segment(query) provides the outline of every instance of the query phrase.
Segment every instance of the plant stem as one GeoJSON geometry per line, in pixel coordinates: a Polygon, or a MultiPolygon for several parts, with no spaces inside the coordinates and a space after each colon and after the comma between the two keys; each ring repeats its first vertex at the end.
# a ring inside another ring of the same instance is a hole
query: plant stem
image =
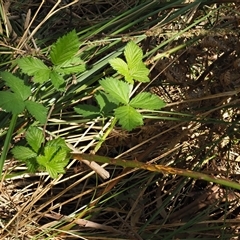
{"type": "Polygon", "coordinates": [[[12,117],[9,128],[7,132],[6,139],[5,138],[2,154],[0,158],[0,178],[1,180],[3,168],[9,148],[10,143],[12,138],[12,136],[16,123],[18,116],[18,114],[13,114],[12,117]]]}
{"type": "Polygon", "coordinates": [[[106,163],[124,167],[126,168],[127,167],[140,169],[167,174],[178,175],[195,179],[200,179],[208,182],[212,182],[223,186],[232,188],[240,190],[240,184],[236,182],[232,181],[228,179],[220,178],[202,173],[200,172],[196,172],[191,170],[181,169],[173,167],[163,166],[165,165],[159,165],[144,163],[134,160],[116,159],[103,156],[84,154],[72,153],[73,158],[80,160],[83,159],[90,161],[95,161],[101,163],[106,163]]]}

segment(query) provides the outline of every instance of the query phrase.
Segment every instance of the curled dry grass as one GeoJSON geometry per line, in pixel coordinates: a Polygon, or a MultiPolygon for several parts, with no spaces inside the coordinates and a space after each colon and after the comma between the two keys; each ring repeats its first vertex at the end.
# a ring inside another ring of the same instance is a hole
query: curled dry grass
{"type": "MultiPolygon", "coordinates": [[[[215,176],[239,181],[239,68],[239,3],[222,3],[205,5],[195,2],[174,1],[169,3],[163,1],[144,3],[133,1],[96,1],[74,2],[68,5],[64,2],[46,1],[39,10],[40,2],[9,2],[9,7],[2,5],[2,18],[10,22],[2,25],[3,40],[1,48],[3,58],[1,65],[3,69],[9,68],[12,56],[37,53],[41,57],[47,53],[49,44],[72,27],[78,29],[84,59],[90,67],[86,73],[69,77],[68,91],[63,95],[58,94],[46,84],[47,90],[41,98],[46,105],[54,105],[46,127],[46,138],[58,136],[64,137],[67,143],[79,151],[89,152],[95,149],[99,138],[107,129],[109,123],[99,119],[92,121],[83,119],[72,111],[72,107],[80,102],[90,101],[98,80],[106,74],[112,74],[107,63],[110,58],[120,55],[127,39],[134,39],[140,43],[146,53],[146,62],[151,69],[151,84],[136,86],[136,91],[148,90],[156,93],[167,102],[167,107],[161,112],[146,113],[145,125],[131,132],[126,132],[117,127],[111,132],[97,153],[102,155],[155,163],[203,172],[215,176]],[[44,19],[52,11],[56,11],[52,16],[44,19]],[[32,18],[28,17],[30,7],[32,18]]],[[[1,182],[0,209],[2,239],[200,239],[236,239],[239,234],[239,191],[198,180],[189,179],[173,175],[163,175],[135,169],[127,170],[120,167],[107,165],[102,166],[110,175],[109,179],[102,178],[88,166],[73,159],[69,165],[65,175],[53,181],[45,173],[33,174],[23,174],[25,168],[9,156],[9,160],[5,163],[5,174],[14,174],[1,182]]],[[[19,117],[18,128],[15,133],[13,144],[22,140],[21,132],[31,123],[19,117]]],[[[9,117],[6,113],[1,112],[1,142],[3,142],[9,117]]]]}

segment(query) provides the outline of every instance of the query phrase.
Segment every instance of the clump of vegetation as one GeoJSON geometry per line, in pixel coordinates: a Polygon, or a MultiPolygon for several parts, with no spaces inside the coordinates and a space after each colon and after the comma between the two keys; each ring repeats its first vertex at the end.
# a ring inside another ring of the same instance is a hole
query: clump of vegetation
{"type": "Polygon", "coordinates": [[[240,234],[237,222],[239,208],[238,157],[239,147],[239,58],[240,54],[237,24],[239,4],[226,1],[217,2],[187,1],[119,1],[83,2],[24,2],[16,4],[5,2],[0,5],[1,27],[0,58],[0,129],[1,155],[0,162],[1,184],[1,202],[0,207],[1,235],[5,239],[25,238],[30,239],[120,239],[210,239],[215,238],[232,239],[240,234]]]}

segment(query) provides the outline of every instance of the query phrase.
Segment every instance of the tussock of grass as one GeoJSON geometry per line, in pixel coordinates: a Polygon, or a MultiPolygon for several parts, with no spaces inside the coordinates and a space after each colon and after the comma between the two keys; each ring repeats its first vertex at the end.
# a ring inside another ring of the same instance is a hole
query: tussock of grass
{"type": "MultiPolygon", "coordinates": [[[[220,1],[216,3],[202,3],[198,1],[148,1],[74,1],[68,5],[64,2],[48,1],[40,7],[41,2],[11,1],[1,5],[1,23],[0,62],[1,70],[13,69],[13,60],[18,57],[30,54],[44,59],[51,43],[71,29],[75,28],[82,43],[81,48],[82,56],[88,67],[86,72],[69,77],[67,91],[62,94],[56,93],[52,87],[45,84],[46,91],[40,96],[43,103],[52,107],[45,131],[47,140],[61,135],[72,148],[88,153],[95,149],[100,137],[107,131],[110,123],[100,118],[93,120],[81,118],[73,112],[73,107],[79,103],[93,102],[92,94],[98,86],[98,80],[113,73],[108,64],[108,60],[121,55],[126,42],[130,39],[135,40],[144,49],[146,63],[151,69],[151,84],[136,86],[135,91],[139,92],[145,90],[156,93],[167,102],[166,108],[160,112],[146,113],[145,125],[129,133],[116,126],[96,154],[160,164],[202,172],[218,177],[239,181],[239,95],[240,88],[239,76],[239,41],[238,34],[239,4],[220,1]],[[31,8],[31,17],[27,14],[31,8]]],[[[97,167],[98,170],[102,168],[110,174],[110,178],[105,180],[84,163],[73,159],[67,168],[66,174],[52,181],[45,173],[28,174],[25,167],[10,156],[5,165],[5,178],[1,183],[0,206],[1,239],[202,239],[235,239],[239,234],[239,191],[203,181],[190,179],[170,174],[158,174],[136,169],[125,169],[107,164],[97,167]]],[[[25,117],[20,117],[12,141],[13,145],[20,141],[24,141],[23,131],[33,122],[25,117]]],[[[9,114],[0,111],[0,141],[2,147],[9,122],[9,114]]]]}

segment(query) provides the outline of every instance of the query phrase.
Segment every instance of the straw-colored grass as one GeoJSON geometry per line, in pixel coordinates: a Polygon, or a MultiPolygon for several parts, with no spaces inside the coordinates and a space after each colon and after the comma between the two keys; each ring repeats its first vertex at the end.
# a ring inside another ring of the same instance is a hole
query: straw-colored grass
{"type": "MultiPolygon", "coordinates": [[[[88,153],[94,150],[99,155],[159,164],[202,172],[214,176],[239,182],[239,113],[240,72],[239,57],[239,14],[240,6],[238,2],[224,1],[216,1],[208,4],[197,1],[54,1],[12,1],[1,2],[1,21],[0,64],[1,70],[16,71],[15,67],[11,65],[13,59],[27,54],[45,58],[51,44],[60,36],[75,28],[82,44],[80,50],[88,68],[86,72],[69,77],[67,90],[62,94],[57,93],[50,85],[44,84],[47,90],[42,92],[41,99],[43,103],[51,107],[51,113],[46,126],[41,126],[45,131],[47,140],[59,136],[65,139],[69,146],[76,151],[88,153]],[[121,55],[126,42],[131,39],[135,40],[145,53],[145,61],[151,70],[151,83],[138,85],[135,90],[139,92],[145,90],[156,93],[168,104],[164,110],[145,114],[145,125],[130,132],[124,131],[117,125],[98,149],[99,139],[108,130],[110,123],[99,118],[92,120],[82,118],[73,111],[73,107],[80,102],[93,102],[92,95],[102,77],[115,74],[108,65],[108,60],[121,55]]],[[[26,166],[13,159],[10,152],[4,167],[4,175],[0,188],[0,217],[1,239],[149,239],[237,239],[240,233],[239,198],[239,191],[204,181],[200,179],[196,180],[175,175],[154,173],[137,169],[126,169],[112,165],[99,165],[72,159],[64,174],[53,180],[45,173],[30,174],[26,171],[26,166]]],[[[32,124],[32,120],[20,116],[12,140],[12,146],[24,141],[24,130],[32,124]]],[[[0,111],[0,141],[2,147],[11,115],[0,111]]],[[[4,85],[0,82],[2,90],[4,85]]]]}

